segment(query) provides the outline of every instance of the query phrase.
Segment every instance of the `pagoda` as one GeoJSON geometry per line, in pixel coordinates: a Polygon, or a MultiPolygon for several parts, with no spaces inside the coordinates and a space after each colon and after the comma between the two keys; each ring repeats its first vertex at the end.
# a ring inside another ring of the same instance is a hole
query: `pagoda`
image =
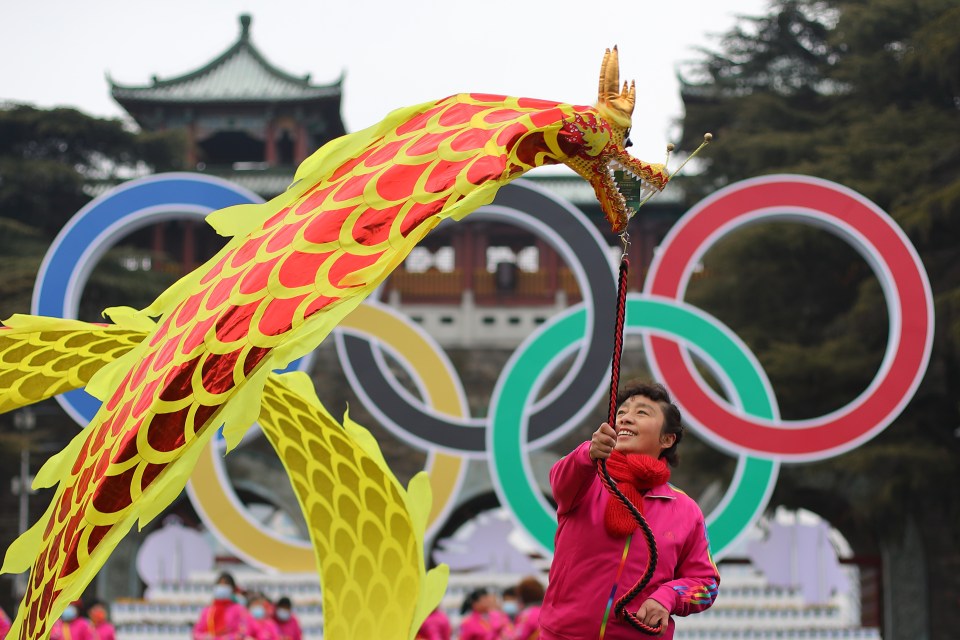
{"type": "Polygon", "coordinates": [[[153,78],[149,85],[141,86],[121,85],[108,77],[112,96],[145,131],[180,129],[186,132],[188,143],[186,167],[227,178],[267,197],[278,194],[286,188],[296,166],[324,143],[345,133],[341,115],[342,76],[331,84],[311,84],[310,75],[296,76],[271,65],[251,40],[251,16],[240,15],[239,38],[219,56],[196,70],[168,79],[153,78]]]}

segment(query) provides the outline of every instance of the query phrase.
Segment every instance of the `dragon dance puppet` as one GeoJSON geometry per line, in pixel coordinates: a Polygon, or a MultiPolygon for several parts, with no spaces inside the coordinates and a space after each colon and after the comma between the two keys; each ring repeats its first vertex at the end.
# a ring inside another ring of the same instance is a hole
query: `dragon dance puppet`
{"type": "Polygon", "coordinates": [[[311,350],[403,261],[412,248],[444,218],[458,219],[493,200],[498,189],[534,167],[563,162],[591,183],[614,232],[624,231],[630,214],[613,172],[629,172],[649,195],[662,190],[669,178],[664,165],[641,162],[625,152],[636,97],[633,83],[620,85],[616,47],[604,55],[595,107],[484,94],[463,94],[395,111],[379,124],[332,141],[301,164],[289,189],[266,204],[235,206],[212,213],[207,221],[229,241],[212,259],[171,286],[144,310],[117,308],[104,311],[114,324],[98,325],[62,319],[14,316],[0,332],[0,413],[82,386],[104,403],[92,422],[39,470],[35,487],[58,487],[46,514],[8,548],[2,571],[31,573],[10,637],[24,640],[46,638],[55,619],[81,594],[130,527],[149,522],[178,496],[205,444],[222,424],[228,451],[257,420],[288,470],[309,527],[322,584],[325,635],[329,640],[410,639],[445,592],[446,567],[424,571],[423,540],[431,496],[425,474],[417,475],[405,490],[389,470],[371,434],[346,418],[341,425],[324,410],[305,374],[274,374],[311,350]]]}

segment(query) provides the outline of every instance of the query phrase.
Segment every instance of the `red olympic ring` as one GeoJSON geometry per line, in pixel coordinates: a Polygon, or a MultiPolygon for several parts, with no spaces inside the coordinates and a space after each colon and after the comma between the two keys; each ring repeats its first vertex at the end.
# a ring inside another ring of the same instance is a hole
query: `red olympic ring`
{"type": "Polygon", "coordinates": [[[710,247],[723,236],[744,225],[776,219],[794,221],[821,227],[849,241],[870,263],[883,288],[887,303],[890,326],[886,351],[878,373],[867,389],[845,407],[817,418],[796,421],[760,420],[739,412],[711,390],[693,368],[687,352],[679,345],[664,338],[647,337],[647,349],[653,371],[670,389],[692,423],[714,442],[729,449],[747,450],[757,455],[795,461],[810,461],[831,457],[849,450],[877,435],[897,417],[912,397],[925,372],[932,348],[934,316],[931,288],[923,264],[905,234],[887,214],[865,197],[843,186],[825,180],[795,175],[777,175],[751,179],[729,186],[697,204],[670,230],[651,266],[646,288],[646,293],[682,301],[693,267],[710,247]]]}

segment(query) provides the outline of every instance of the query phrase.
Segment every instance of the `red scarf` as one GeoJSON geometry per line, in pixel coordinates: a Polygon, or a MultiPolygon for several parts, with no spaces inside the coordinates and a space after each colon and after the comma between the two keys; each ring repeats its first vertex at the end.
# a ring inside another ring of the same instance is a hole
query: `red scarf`
{"type": "MultiPolygon", "coordinates": [[[[667,482],[670,476],[670,469],[665,461],[643,454],[627,454],[614,450],[605,463],[611,476],[617,483],[619,489],[642,514],[643,512],[643,492],[667,482]]],[[[610,495],[605,512],[605,528],[610,535],[616,537],[627,537],[637,528],[638,524],[630,512],[615,495],[610,495]]]]}
{"type": "Polygon", "coordinates": [[[217,635],[226,631],[226,613],[234,604],[234,600],[220,600],[218,599],[213,601],[212,607],[208,610],[207,625],[207,632],[211,635],[217,635]]]}

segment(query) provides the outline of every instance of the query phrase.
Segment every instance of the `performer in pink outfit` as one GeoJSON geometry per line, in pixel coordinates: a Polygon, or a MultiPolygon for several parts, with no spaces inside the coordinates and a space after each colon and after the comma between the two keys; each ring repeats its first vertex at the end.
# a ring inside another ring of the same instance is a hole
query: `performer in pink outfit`
{"type": "Polygon", "coordinates": [[[522,608],[518,614],[513,627],[512,634],[508,636],[511,640],[537,640],[539,636],[539,617],[544,595],[544,588],[540,581],[533,577],[526,577],[517,585],[517,595],[522,608]]]}
{"type": "Polygon", "coordinates": [[[511,625],[515,622],[522,607],[517,595],[517,587],[514,585],[508,587],[501,592],[500,610],[509,618],[511,625]]]}
{"type": "Polygon", "coordinates": [[[234,601],[234,593],[236,589],[235,581],[230,574],[226,573],[220,575],[214,587],[213,594],[213,603],[202,610],[193,630],[193,640],[244,640],[246,637],[249,615],[245,607],[234,601]]]}
{"type": "Polygon", "coordinates": [[[81,616],[82,604],[79,600],[67,606],[59,619],[53,625],[50,635],[50,640],[97,640],[97,636],[92,623],[85,617],[81,616]]]}
{"type": "Polygon", "coordinates": [[[510,616],[506,612],[502,610],[500,601],[495,594],[490,594],[491,605],[488,615],[492,627],[499,629],[497,638],[510,638],[513,631],[513,622],[510,616]]]}
{"type": "Polygon", "coordinates": [[[503,623],[505,616],[490,616],[491,612],[494,608],[494,596],[485,589],[480,588],[473,591],[465,599],[460,612],[467,615],[461,622],[459,640],[501,640],[501,634],[504,630],[503,623]]]}
{"type": "Polygon", "coordinates": [[[247,638],[254,640],[280,640],[280,630],[273,618],[273,610],[272,603],[262,594],[257,593],[251,596],[249,604],[249,611],[250,619],[248,623],[247,638]]]}
{"type": "Polygon", "coordinates": [[[89,607],[89,618],[95,629],[99,640],[116,640],[115,629],[114,625],[109,622],[106,608],[103,603],[95,602],[89,607]]]}
{"type": "Polygon", "coordinates": [[[449,619],[445,613],[438,607],[427,617],[417,633],[416,640],[450,640],[452,632],[449,619]]]}
{"type": "Polygon", "coordinates": [[[280,640],[302,640],[302,630],[298,618],[292,613],[292,602],[289,597],[285,596],[278,599],[274,613],[274,619],[277,624],[280,636],[280,640]]]}
{"type": "Polygon", "coordinates": [[[694,500],[668,484],[669,466],[677,464],[677,448],[684,432],[679,411],[661,385],[632,382],[622,389],[617,399],[616,430],[604,422],[589,440],[554,465],[549,476],[558,509],[558,526],[549,584],[540,614],[541,640],[581,640],[588,637],[604,640],[635,640],[644,636],[613,613],[613,602],[636,584],[647,566],[648,549],[634,519],[621,503],[611,497],[598,476],[596,460],[603,459],[619,487],[641,511],[655,536],[659,557],[655,571],[648,585],[629,606],[646,625],[663,624],[662,638],[671,639],[674,633],[673,615],[684,616],[707,609],[716,599],[720,578],[709,552],[704,519],[694,500]]]}

